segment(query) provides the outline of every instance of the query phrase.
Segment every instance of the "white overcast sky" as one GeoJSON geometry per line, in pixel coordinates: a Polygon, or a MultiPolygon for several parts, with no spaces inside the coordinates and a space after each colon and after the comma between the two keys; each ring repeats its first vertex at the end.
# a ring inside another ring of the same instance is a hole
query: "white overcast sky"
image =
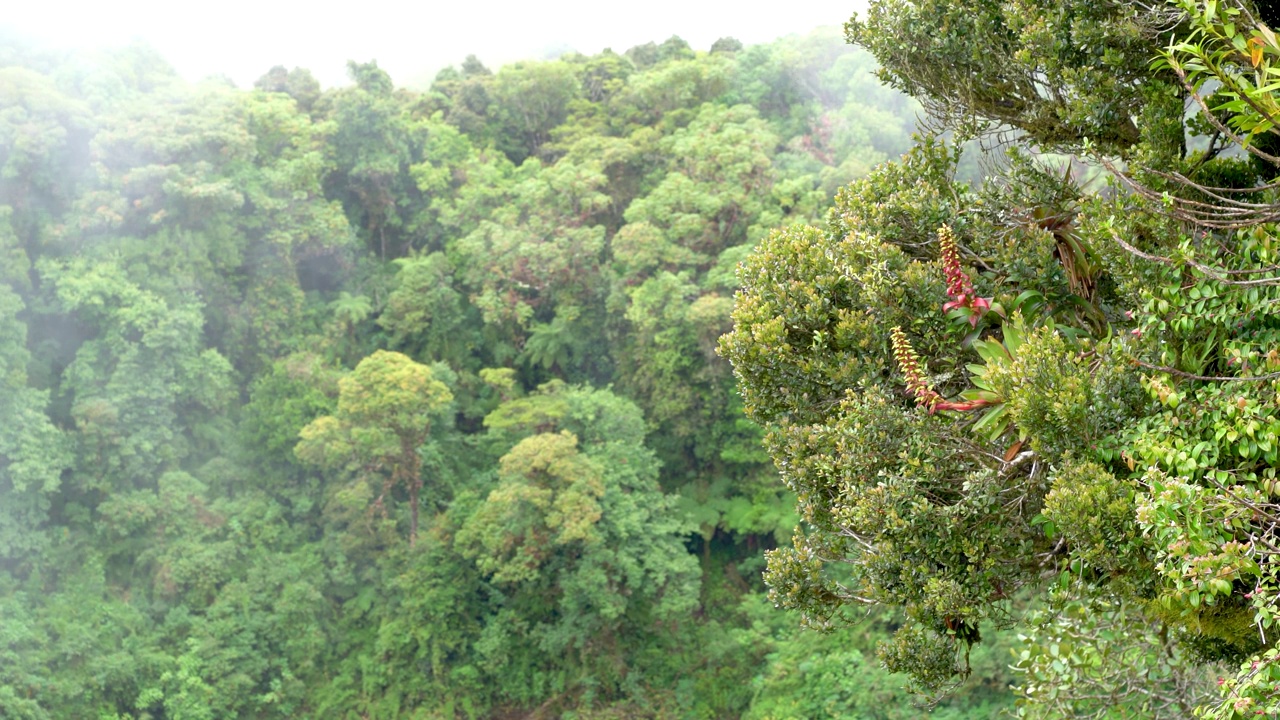
{"type": "Polygon", "coordinates": [[[639,2],[607,2],[582,0],[470,1],[408,3],[389,0],[347,0],[337,3],[266,0],[224,0],[212,3],[152,0],[15,0],[0,16],[0,24],[53,47],[111,47],[141,39],[153,46],[189,80],[223,74],[244,88],[273,65],[308,67],[325,85],[345,83],[345,61],[376,59],[398,84],[424,84],[443,66],[458,63],[471,52],[493,68],[513,60],[542,57],[569,48],[591,54],[609,46],[619,52],[631,46],[679,35],[698,50],[706,50],[718,38],[731,35],[748,44],[843,23],[864,0],[777,0],[763,1],[643,0],[639,2]]]}

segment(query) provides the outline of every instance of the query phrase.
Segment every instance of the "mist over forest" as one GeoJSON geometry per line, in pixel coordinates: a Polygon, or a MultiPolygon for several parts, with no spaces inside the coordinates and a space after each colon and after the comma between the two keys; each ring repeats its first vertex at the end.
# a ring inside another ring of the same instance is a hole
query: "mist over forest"
{"type": "Polygon", "coordinates": [[[853,12],[862,10],[866,0],[805,0],[780,13],[733,9],[721,3],[689,3],[678,0],[653,0],[641,11],[617,8],[587,0],[551,0],[536,3],[500,0],[469,4],[408,4],[387,0],[366,0],[348,12],[322,12],[291,2],[264,3],[253,0],[224,0],[218,6],[175,5],[154,0],[125,0],[111,4],[62,0],[12,5],[0,18],[0,43],[36,44],[83,54],[138,43],[154,48],[182,78],[194,82],[210,77],[224,77],[245,89],[276,63],[307,68],[325,88],[350,84],[345,62],[374,60],[402,86],[418,91],[427,90],[438,71],[473,54],[493,69],[520,61],[553,59],[569,51],[593,55],[609,48],[619,51],[678,35],[696,49],[706,50],[719,38],[729,36],[751,45],[771,41],[787,34],[807,34],[817,27],[837,28],[853,12]]]}
{"type": "MultiPolygon", "coordinates": [[[[155,51],[137,42],[112,51],[63,52],[15,42],[0,49],[0,375],[5,383],[0,445],[0,716],[15,718],[449,717],[770,717],[818,712],[916,714],[908,695],[873,657],[889,616],[828,637],[804,629],[766,599],[763,551],[789,541],[796,505],[761,447],[761,431],[744,417],[729,363],[716,354],[717,338],[729,329],[737,264],[773,227],[822,221],[838,188],[910,148],[917,105],[877,83],[873,60],[830,31],[747,47],[729,38],[697,51],[676,37],[627,50],[488,68],[473,57],[439,73],[427,92],[404,90],[374,62],[348,64],[350,85],[324,89],[305,68],[267,67],[251,89],[182,80],[155,51]]],[[[958,709],[1007,703],[1002,661],[993,660],[981,694],[957,702],[958,709]]]]}
{"type": "Polygon", "coordinates": [[[1272,6],[1247,0],[1217,2],[879,0],[844,26],[751,45],[727,36],[697,48],[675,35],[627,48],[491,66],[468,54],[426,83],[406,83],[373,60],[347,62],[347,83],[320,82],[306,66],[265,66],[250,88],[217,76],[193,83],[147,43],[63,50],[8,34],[0,45],[0,717],[22,719],[386,718],[500,720],[1043,718],[1239,718],[1280,715],[1280,480],[1280,48],[1272,6]]]}

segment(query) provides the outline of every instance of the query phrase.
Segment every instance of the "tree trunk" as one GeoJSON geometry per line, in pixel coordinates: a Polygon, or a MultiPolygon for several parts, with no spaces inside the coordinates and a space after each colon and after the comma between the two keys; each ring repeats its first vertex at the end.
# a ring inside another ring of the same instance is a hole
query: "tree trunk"
{"type": "Polygon", "coordinates": [[[419,496],[422,483],[421,478],[416,476],[410,480],[409,490],[411,509],[411,523],[409,540],[411,549],[415,547],[419,520],[419,496]]]}
{"type": "Polygon", "coordinates": [[[401,435],[400,442],[401,462],[397,463],[397,473],[403,473],[398,477],[407,487],[411,512],[411,519],[409,539],[410,548],[415,548],[419,522],[419,503],[420,491],[423,485],[421,474],[421,459],[418,454],[418,448],[425,439],[425,433],[423,437],[412,437],[401,435]]]}

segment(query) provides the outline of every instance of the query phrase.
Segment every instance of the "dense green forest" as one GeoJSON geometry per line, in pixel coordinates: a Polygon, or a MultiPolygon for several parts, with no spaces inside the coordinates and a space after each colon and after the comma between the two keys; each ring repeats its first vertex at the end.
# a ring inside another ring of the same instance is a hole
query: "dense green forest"
{"type": "Polygon", "coordinates": [[[187,84],[144,45],[95,54],[50,52],[7,37],[0,46],[0,581],[0,716],[18,718],[796,719],[825,718],[1243,718],[1280,716],[1280,87],[1280,12],[1254,0],[876,0],[844,29],[749,47],[726,37],[704,52],[679,40],[490,69],[471,56],[423,89],[398,88],[376,62],[350,62],[350,85],[323,89],[305,69],[270,68],[248,91],[216,79],[187,84]]]}
{"type": "MultiPolygon", "coordinates": [[[[764,551],[788,540],[799,516],[742,407],[716,339],[729,329],[738,264],[773,227],[821,221],[839,188],[909,149],[918,105],[874,78],[875,61],[831,31],[748,48],[728,38],[701,52],[675,38],[626,50],[489,69],[471,57],[420,92],[399,88],[374,62],[349,64],[351,86],[323,90],[305,69],[272,68],[248,91],[217,80],[187,84],[145,45],[94,54],[50,52],[9,37],[0,45],[0,588],[0,716],[7,718],[910,718],[922,712],[873,650],[898,622],[884,614],[822,636],[773,608],[761,578],[764,551]]],[[[1010,702],[1007,648],[979,650],[971,692],[939,705],[939,717],[985,717],[1010,702]]]]}

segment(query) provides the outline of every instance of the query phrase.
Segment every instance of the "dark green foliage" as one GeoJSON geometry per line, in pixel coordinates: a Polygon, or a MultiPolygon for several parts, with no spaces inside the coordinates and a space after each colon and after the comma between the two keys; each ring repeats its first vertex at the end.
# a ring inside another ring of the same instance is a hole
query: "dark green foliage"
{"type": "Polygon", "coordinates": [[[1143,83],[1149,79],[1154,47],[1152,40],[1168,23],[1160,8],[1117,2],[1021,2],[1006,4],[981,1],[925,0],[921,2],[874,3],[864,19],[853,19],[845,26],[850,41],[866,46],[884,66],[883,76],[891,85],[919,98],[945,122],[967,134],[998,125],[1016,126],[1034,142],[1052,149],[1075,146],[1087,138],[1106,151],[1123,151],[1139,141],[1140,129],[1132,116],[1144,99],[1143,83]]]}

